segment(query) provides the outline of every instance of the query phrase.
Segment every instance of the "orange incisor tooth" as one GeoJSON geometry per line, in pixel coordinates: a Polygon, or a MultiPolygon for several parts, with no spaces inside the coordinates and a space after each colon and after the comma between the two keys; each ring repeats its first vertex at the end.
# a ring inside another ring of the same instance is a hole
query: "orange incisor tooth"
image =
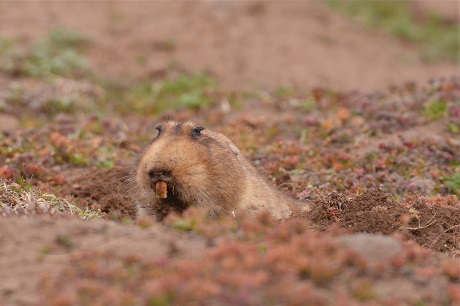
{"type": "Polygon", "coordinates": [[[163,181],[158,181],[155,186],[155,191],[158,198],[167,198],[167,183],[163,181]]]}

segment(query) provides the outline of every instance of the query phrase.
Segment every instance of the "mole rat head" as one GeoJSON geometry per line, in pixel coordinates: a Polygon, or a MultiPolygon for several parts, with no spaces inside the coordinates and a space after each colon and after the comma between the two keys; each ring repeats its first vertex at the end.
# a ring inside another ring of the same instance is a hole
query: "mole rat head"
{"type": "Polygon", "coordinates": [[[181,211],[192,205],[206,204],[212,200],[212,190],[216,189],[216,176],[225,175],[225,171],[221,167],[230,160],[237,161],[238,150],[226,137],[220,134],[206,129],[191,122],[180,123],[169,121],[157,126],[158,133],[144,151],[139,160],[136,168],[135,179],[140,189],[140,194],[145,204],[169,207],[175,210],[181,211]]]}

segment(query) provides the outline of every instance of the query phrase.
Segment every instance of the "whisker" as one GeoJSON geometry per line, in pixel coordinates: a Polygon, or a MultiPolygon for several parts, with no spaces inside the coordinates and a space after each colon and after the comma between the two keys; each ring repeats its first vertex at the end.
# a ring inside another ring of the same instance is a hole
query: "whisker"
{"type": "Polygon", "coordinates": [[[123,181],[131,179],[133,176],[129,174],[130,175],[127,175],[113,179],[114,180],[109,181],[109,185],[110,184],[114,183],[118,181],[123,181]]]}

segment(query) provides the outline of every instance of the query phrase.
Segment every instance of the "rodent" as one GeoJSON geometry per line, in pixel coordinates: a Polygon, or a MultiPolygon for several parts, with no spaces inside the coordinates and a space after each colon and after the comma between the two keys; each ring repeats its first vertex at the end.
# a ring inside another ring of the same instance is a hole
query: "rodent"
{"type": "Polygon", "coordinates": [[[258,174],[256,170],[231,141],[224,135],[190,122],[179,123],[174,121],[167,121],[157,126],[158,133],[139,154],[131,169],[131,174],[134,185],[134,198],[139,212],[137,216],[154,215],[159,222],[171,211],[181,213],[189,207],[194,205],[207,208],[210,216],[215,217],[233,214],[240,211],[244,211],[253,214],[266,209],[275,219],[286,219],[294,214],[294,199],[289,198],[273,187],[263,178],[258,174]]]}

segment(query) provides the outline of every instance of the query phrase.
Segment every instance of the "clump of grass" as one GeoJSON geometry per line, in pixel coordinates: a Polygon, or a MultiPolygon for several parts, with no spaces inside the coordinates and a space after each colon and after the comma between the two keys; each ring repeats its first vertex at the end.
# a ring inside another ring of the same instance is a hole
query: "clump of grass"
{"type": "Polygon", "coordinates": [[[126,91],[122,89],[120,94],[121,96],[121,102],[118,109],[123,112],[126,111],[132,112],[132,110],[145,114],[156,114],[163,111],[172,110],[176,111],[190,109],[201,109],[209,106],[213,103],[212,95],[215,90],[215,84],[210,76],[203,74],[184,74],[172,79],[154,82],[146,82],[136,86],[132,89],[126,91]]]}
{"type": "Polygon", "coordinates": [[[417,43],[422,46],[422,53],[427,60],[448,59],[459,62],[460,28],[458,24],[451,24],[443,23],[442,18],[433,12],[428,15],[423,22],[417,21],[415,15],[410,9],[408,1],[368,1],[352,0],[346,1],[326,0],[324,1],[332,7],[341,10],[359,22],[367,26],[388,32],[404,40],[417,43]]]}
{"type": "Polygon", "coordinates": [[[50,194],[43,193],[30,186],[23,186],[0,179],[0,216],[4,217],[15,216],[46,214],[55,215],[75,215],[85,220],[88,220],[102,217],[101,212],[88,209],[83,209],[74,204],[50,194]]]}
{"type": "Polygon", "coordinates": [[[80,50],[86,47],[90,42],[90,40],[79,32],[63,28],[59,28],[52,31],[47,39],[48,43],[52,49],[64,49],[68,48],[73,49],[80,50]]]}
{"type": "Polygon", "coordinates": [[[14,43],[6,41],[0,44],[0,54],[3,58],[0,61],[0,68],[8,73],[16,75],[26,75],[34,77],[42,77],[52,75],[56,75],[74,78],[79,78],[90,74],[90,66],[88,61],[81,55],[81,51],[88,45],[89,41],[86,37],[77,32],[65,29],[56,29],[47,36],[37,42],[27,52],[22,52],[14,46],[14,43]]]}

